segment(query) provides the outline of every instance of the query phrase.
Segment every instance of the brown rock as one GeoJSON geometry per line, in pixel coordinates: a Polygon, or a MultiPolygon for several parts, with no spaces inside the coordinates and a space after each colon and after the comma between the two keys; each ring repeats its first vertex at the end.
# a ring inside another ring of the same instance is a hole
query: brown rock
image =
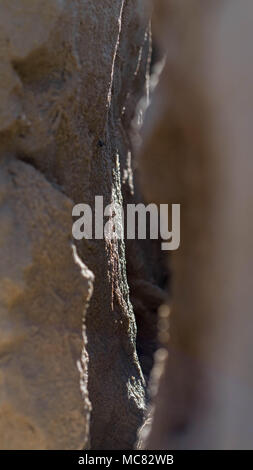
{"type": "MultiPolygon", "coordinates": [[[[89,408],[87,398],[86,377],[84,381],[84,411],[80,393],[79,380],[76,362],[81,355],[81,344],[75,345],[76,338],[82,334],[81,322],[87,301],[91,275],[85,270],[86,281],[82,279],[71,253],[69,217],[74,203],[88,203],[94,208],[94,195],[103,195],[105,204],[114,201],[122,201],[121,174],[126,167],[125,163],[130,150],[129,129],[135,106],[144,88],[149,47],[148,34],[148,14],[142,1],[105,0],[101,3],[90,0],[21,0],[12,2],[2,1],[0,7],[0,157],[7,160],[2,169],[4,182],[9,185],[8,167],[14,171],[12,197],[9,202],[6,225],[1,221],[2,228],[12,224],[7,235],[3,237],[3,253],[7,253],[8,277],[2,292],[7,303],[15,299],[14,326],[21,337],[20,347],[16,344],[11,367],[6,362],[4,375],[13,396],[6,405],[5,397],[0,405],[4,427],[8,421],[12,439],[0,440],[0,447],[45,448],[76,448],[86,444],[88,438],[89,408]],[[27,339],[30,322],[35,329],[31,338],[42,335],[38,350],[27,339]],[[8,260],[15,253],[19,265],[14,267],[8,260]],[[15,225],[17,206],[20,215],[19,224],[15,225]],[[53,386],[55,374],[60,378],[53,386]],[[28,430],[20,434],[21,425],[28,430]],[[41,366],[40,377],[36,375],[41,366]]],[[[76,242],[78,256],[95,274],[94,293],[86,319],[89,357],[89,395],[92,403],[91,448],[131,448],[134,443],[137,429],[142,422],[145,406],[144,380],[136,352],[136,324],[129,296],[124,242],[112,243],[102,240],[76,242]]],[[[8,324],[13,306],[9,306],[4,314],[8,324]]],[[[84,369],[87,374],[87,358],[84,352],[84,369]]]]}
{"type": "Polygon", "coordinates": [[[82,325],[82,317],[92,290],[93,275],[81,263],[72,249],[70,236],[71,222],[70,209],[73,203],[60,192],[52,187],[38,171],[34,170],[31,166],[13,159],[6,159],[1,166],[1,205],[0,214],[3,227],[0,246],[1,267],[0,284],[0,369],[1,383],[0,406],[0,449],[80,449],[87,444],[89,424],[90,404],[87,393],[87,355],[83,348],[82,325]]]}

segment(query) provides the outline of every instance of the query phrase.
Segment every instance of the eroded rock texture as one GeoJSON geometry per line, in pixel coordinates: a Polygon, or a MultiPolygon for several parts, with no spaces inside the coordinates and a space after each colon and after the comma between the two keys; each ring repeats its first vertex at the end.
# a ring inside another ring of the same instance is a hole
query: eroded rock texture
{"type": "Polygon", "coordinates": [[[224,449],[252,448],[252,297],[252,131],[252,15],[253,11],[252,2],[193,0],[155,0],[154,26],[161,45],[167,54],[167,61],[147,116],[142,157],[142,178],[144,191],[148,199],[161,203],[181,203],[181,248],[171,256],[173,279],[173,299],[170,323],[169,357],[163,353],[164,369],[157,398],[154,419],[145,446],[154,449],[224,449]]]}
{"type": "Polygon", "coordinates": [[[87,357],[83,350],[82,327],[82,315],[91,290],[92,275],[83,265],[75,263],[69,233],[71,226],[70,210],[72,203],[67,197],[52,187],[39,172],[29,165],[10,157],[3,160],[1,167],[1,219],[2,223],[1,236],[1,303],[0,336],[1,365],[0,372],[1,382],[0,405],[0,443],[2,449],[28,448],[35,449],[70,449],[81,448],[87,443],[90,407],[87,392],[87,357]]]}
{"type": "MultiPolygon", "coordinates": [[[[89,391],[93,408],[91,423],[91,446],[95,449],[122,448],[126,449],[133,447],[136,437],[136,431],[142,422],[145,406],[144,379],[136,352],[136,325],[132,305],[130,301],[127,279],[125,245],[122,241],[116,242],[97,240],[78,244],[79,252],[85,255],[89,266],[95,274],[96,282],[90,308],[87,315],[88,349],[90,358],[89,379],[89,391]]],[[[95,195],[103,195],[105,205],[111,202],[127,203],[122,185],[124,175],[131,175],[129,128],[134,115],[136,103],[144,89],[148,50],[148,21],[143,19],[144,13],[143,2],[128,2],[108,2],[108,7],[104,6],[97,10],[92,20],[99,36],[101,25],[105,30],[100,43],[96,44],[96,55],[90,58],[90,69],[94,72],[98,58],[97,53],[103,57],[104,35],[110,39],[112,45],[106,49],[110,59],[111,67],[101,70],[102,79],[95,84],[91,82],[95,101],[96,96],[107,97],[104,101],[87,103],[92,109],[85,105],[89,111],[88,128],[92,144],[86,151],[90,153],[89,166],[89,185],[83,194],[93,208],[95,195]],[[105,20],[105,10],[109,16],[105,20]]],[[[125,187],[131,186],[128,176],[124,182],[125,187]]]]}
{"type": "Polygon", "coordinates": [[[131,187],[131,174],[129,130],[137,102],[144,89],[149,50],[147,5],[142,0],[71,0],[0,0],[0,131],[1,177],[3,181],[1,215],[1,341],[0,448],[79,448],[87,445],[90,408],[87,393],[87,356],[82,339],[82,321],[90,294],[93,276],[86,266],[95,274],[94,292],[86,318],[89,360],[89,396],[92,406],[90,441],[93,449],[131,448],[135,441],[137,428],[141,424],[145,407],[144,379],[136,352],[136,325],[127,282],[125,244],[100,240],[76,242],[77,253],[71,246],[71,215],[73,203],[89,203],[93,208],[95,195],[103,195],[105,205],[113,201],[125,201],[122,186],[131,187]],[[81,371],[82,399],[79,383],[78,360],[81,371]]]}

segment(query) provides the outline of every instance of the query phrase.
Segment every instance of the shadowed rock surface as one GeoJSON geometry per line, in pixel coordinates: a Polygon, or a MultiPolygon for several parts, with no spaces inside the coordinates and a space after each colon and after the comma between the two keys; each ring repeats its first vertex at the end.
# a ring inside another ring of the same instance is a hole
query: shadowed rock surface
{"type": "Polygon", "coordinates": [[[136,323],[129,295],[126,266],[125,243],[100,240],[76,242],[77,253],[71,246],[71,214],[74,203],[89,203],[93,208],[95,195],[104,195],[104,205],[116,201],[126,203],[122,188],[132,184],[122,176],[131,174],[131,147],[129,133],[137,102],[144,91],[149,52],[148,17],[144,3],[139,0],[105,0],[97,2],[89,0],[0,0],[0,143],[2,191],[1,210],[1,297],[0,332],[1,366],[0,419],[0,448],[81,448],[90,445],[94,449],[131,448],[135,442],[137,429],[141,425],[145,408],[145,382],[136,351],[136,323]],[[94,291],[88,311],[85,316],[93,279],[95,274],[94,291]],[[89,355],[88,388],[87,392],[87,351],[89,355]],[[89,433],[90,401],[92,405],[91,427],[89,433]],[[86,325],[88,344],[85,348],[86,336],[82,322],[86,325]]]}

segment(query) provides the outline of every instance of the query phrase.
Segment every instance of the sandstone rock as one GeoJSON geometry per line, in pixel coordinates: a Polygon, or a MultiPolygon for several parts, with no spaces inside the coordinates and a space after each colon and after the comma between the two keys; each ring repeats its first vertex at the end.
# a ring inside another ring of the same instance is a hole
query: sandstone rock
{"type": "Polygon", "coordinates": [[[1,261],[0,292],[0,370],[1,382],[0,405],[0,449],[80,449],[87,444],[89,424],[90,404],[87,393],[87,356],[82,335],[82,319],[92,288],[93,275],[79,262],[71,244],[70,234],[71,224],[70,210],[72,203],[68,198],[49,184],[41,174],[29,165],[11,158],[1,162],[1,204],[0,215],[3,226],[1,233],[0,253],[1,261]]]}
{"type": "MultiPolygon", "coordinates": [[[[74,448],[87,443],[88,435],[89,410],[86,385],[83,411],[76,362],[81,356],[81,344],[74,347],[75,339],[82,334],[81,320],[88,297],[87,286],[92,278],[85,269],[86,283],[79,275],[69,246],[70,228],[66,218],[71,215],[73,203],[88,203],[94,208],[94,195],[103,195],[105,204],[114,201],[122,201],[122,175],[127,167],[127,156],[131,150],[129,130],[137,102],[144,89],[149,50],[148,25],[148,12],[142,0],[105,0],[101,3],[90,0],[21,0],[11,2],[0,1],[0,146],[1,158],[8,161],[2,169],[4,181],[9,181],[7,167],[11,165],[20,184],[24,172],[27,189],[23,186],[9,202],[6,225],[13,224],[4,240],[3,252],[16,253],[18,265],[12,268],[13,263],[6,262],[14,272],[9,272],[3,293],[16,297],[14,325],[19,332],[18,316],[25,336],[20,347],[16,346],[12,367],[6,362],[4,376],[13,395],[8,405],[3,398],[2,412],[4,427],[8,421],[13,437],[0,442],[0,447],[13,446],[49,448],[74,448]],[[38,354],[32,359],[33,342],[26,339],[31,316],[35,327],[43,330],[38,354]],[[41,362],[49,362],[48,354],[53,356],[52,369],[43,364],[43,394],[36,374],[41,362]],[[33,202],[34,208],[28,221],[28,210],[18,225],[14,224],[16,205],[20,208],[20,216],[33,202]],[[23,441],[16,426],[18,422],[30,429],[36,429],[36,437],[28,430],[23,441]],[[52,382],[57,368],[59,379],[54,388],[52,382]],[[26,367],[29,375],[29,385],[26,390],[26,367]],[[20,388],[14,392],[14,385],[20,380],[20,388]],[[40,181],[41,191],[36,190],[36,180],[40,181]],[[29,408],[20,405],[29,399],[29,408]],[[61,326],[61,319],[66,317],[67,324],[61,326]],[[31,293],[31,282],[38,283],[31,293]],[[32,277],[27,281],[23,271],[32,277]],[[61,422],[57,413],[61,409],[61,422]]],[[[89,395],[92,406],[90,445],[95,449],[131,448],[135,442],[137,429],[142,422],[145,406],[145,384],[136,351],[136,323],[130,299],[127,279],[125,246],[123,242],[113,243],[102,240],[76,242],[78,256],[95,274],[94,294],[86,317],[89,357],[89,395]]],[[[10,307],[5,307],[6,323],[10,321],[10,307]]],[[[86,376],[87,370],[87,356],[83,361],[86,376]]]]}

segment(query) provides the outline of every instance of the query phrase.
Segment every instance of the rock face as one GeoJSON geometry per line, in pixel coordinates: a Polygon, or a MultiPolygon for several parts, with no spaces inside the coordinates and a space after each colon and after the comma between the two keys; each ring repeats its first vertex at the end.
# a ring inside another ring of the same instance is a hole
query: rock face
{"type": "Polygon", "coordinates": [[[1,162],[1,207],[0,211],[3,228],[1,232],[1,298],[0,339],[1,363],[0,373],[1,381],[0,410],[1,449],[48,449],[81,448],[87,443],[90,408],[87,392],[87,356],[83,349],[82,330],[82,315],[92,287],[92,274],[83,266],[74,262],[77,256],[72,250],[70,237],[71,221],[70,212],[72,204],[68,198],[52,187],[39,172],[29,165],[10,157],[1,162]]]}
{"type": "Polygon", "coordinates": [[[89,438],[93,449],[131,448],[135,441],[137,428],[141,424],[145,407],[144,379],[136,352],[136,325],[127,282],[125,245],[104,240],[90,240],[75,242],[76,248],[71,247],[71,214],[74,203],[89,203],[93,208],[95,195],[103,196],[105,205],[113,201],[125,202],[123,194],[132,185],[127,175],[131,175],[129,130],[136,103],[144,89],[149,49],[148,14],[142,0],[105,0],[101,3],[90,0],[0,0],[0,109],[1,201],[1,282],[0,345],[1,350],[0,435],[0,448],[80,448],[88,445],[89,438]],[[95,276],[94,291],[85,321],[88,340],[87,348],[82,323],[92,289],[93,271],[95,276]],[[89,400],[87,389],[87,350],[89,354],[89,400]],[[92,405],[91,426],[89,437],[90,401],[92,405]]]}
{"type": "MultiPolygon", "coordinates": [[[[213,449],[252,448],[252,338],[252,197],[252,94],[252,2],[246,0],[242,5],[235,0],[219,2],[196,0],[156,0],[155,5],[154,28],[162,46],[167,53],[167,61],[147,116],[141,161],[143,189],[148,199],[160,203],[181,203],[181,248],[171,256],[173,279],[173,300],[170,321],[170,335],[169,354],[159,354],[164,358],[164,368],[157,398],[153,423],[145,444],[148,449],[213,449]]],[[[141,437],[145,440],[145,429],[141,437]]]]}

